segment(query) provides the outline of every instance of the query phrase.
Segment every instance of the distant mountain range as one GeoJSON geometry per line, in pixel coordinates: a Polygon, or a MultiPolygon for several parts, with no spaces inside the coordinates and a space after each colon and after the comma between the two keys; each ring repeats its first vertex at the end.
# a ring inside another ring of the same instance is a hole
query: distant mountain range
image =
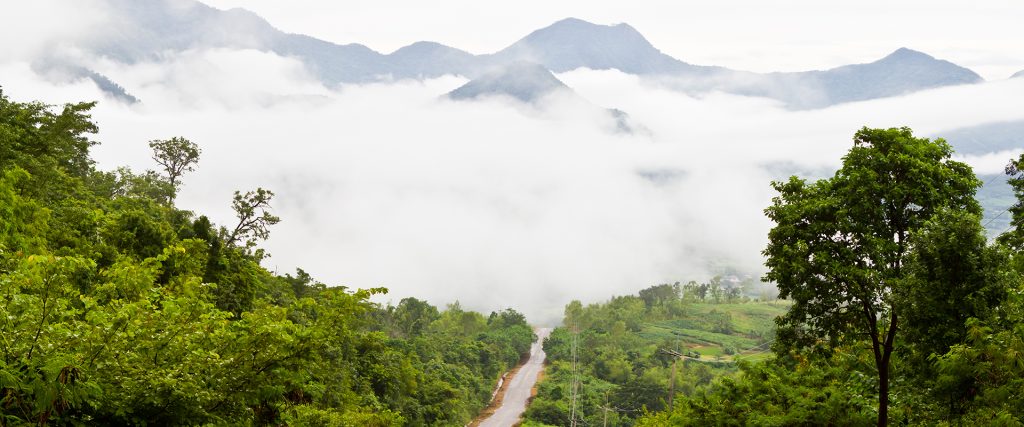
{"type": "MultiPolygon", "coordinates": [[[[755,73],[686,63],[661,52],[628,24],[599,25],[572,18],[565,19],[533,32],[506,48],[492,54],[477,55],[433,42],[418,42],[385,55],[360,44],[337,44],[303,35],[282,32],[254,13],[243,9],[219,10],[193,0],[106,0],[114,14],[105,31],[87,39],[67,41],[72,45],[96,55],[127,63],[159,59],[170,52],[201,48],[240,48],[261,50],[299,59],[324,83],[330,85],[408,79],[422,79],[451,74],[486,79],[505,68],[518,67],[525,62],[538,64],[555,74],[584,67],[599,70],[613,69],[647,78],[663,80],[669,87],[688,92],[718,91],[776,99],[793,109],[821,108],[841,103],[900,95],[930,88],[981,82],[981,77],[970,70],[904,47],[875,62],[845,66],[819,71],[780,73],[755,73]]],[[[75,63],[62,63],[60,58],[46,58],[44,63],[66,68],[82,67],[75,63]]],[[[516,89],[529,92],[544,89],[524,87],[516,89]]],[[[550,85],[554,82],[537,81],[530,84],[550,85]]],[[[486,81],[478,81],[476,86],[485,86],[486,81]]]]}
{"type": "Polygon", "coordinates": [[[957,154],[972,155],[980,155],[988,153],[1005,151],[1024,148],[1024,121],[1010,121],[989,123],[942,132],[936,135],[947,140],[955,150],[957,154]]]}

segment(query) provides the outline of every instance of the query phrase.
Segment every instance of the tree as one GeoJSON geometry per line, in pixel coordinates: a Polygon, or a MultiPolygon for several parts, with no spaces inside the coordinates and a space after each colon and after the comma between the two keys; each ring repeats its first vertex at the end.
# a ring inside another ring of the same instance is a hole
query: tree
{"type": "Polygon", "coordinates": [[[198,162],[201,151],[196,144],[182,137],[174,137],[168,140],[154,140],[149,142],[149,146],[153,149],[152,159],[163,167],[170,185],[176,192],[180,183],[179,178],[186,172],[190,172],[194,171],[194,167],[198,162]]]}
{"type": "Polygon", "coordinates": [[[1005,173],[1009,176],[1008,182],[1014,191],[1017,199],[1016,203],[1008,209],[1012,216],[1011,224],[1012,228],[998,238],[999,242],[1004,244],[1014,249],[1018,252],[1024,250],[1024,230],[1021,226],[1024,221],[1024,153],[1016,160],[1012,160],[1005,169],[1005,173]]]}
{"type": "MultiPolygon", "coordinates": [[[[999,245],[989,245],[979,217],[972,214],[942,209],[911,238],[912,250],[905,268],[911,273],[909,285],[900,290],[900,303],[908,308],[904,317],[905,342],[909,344],[917,363],[923,362],[933,354],[943,354],[949,351],[951,345],[962,343],[966,338],[968,318],[988,319],[1005,300],[1011,275],[1005,268],[1009,266],[1007,250],[999,245]]],[[[928,367],[922,363],[921,374],[931,377],[928,367]]]]}
{"type": "Polygon", "coordinates": [[[764,280],[777,282],[781,297],[794,300],[790,311],[779,319],[780,337],[793,336],[793,330],[806,337],[836,345],[844,339],[869,338],[877,371],[879,396],[878,425],[887,425],[888,416],[890,365],[902,311],[906,309],[895,294],[908,283],[908,273],[904,268],[910,249],[908,238],[942,207],[980,215],[980,207],[973,196],[980,183],[966,164],[950,160],[952,150],[945,141],[914,137],[910,128],[862,129],[855,134],[853,147],[844,158],[842,166],[833,177],[810,184],[794,176],[785,182],[772,182],[779,194],[765,213],[776,224],[769,234],[769,243],[764,253],[768,270],[764,280]]]}
{"type": "Polygon", "coordinates": [[[276,224],[280,221],[280,218],[269,213],[270,203],[275,193],[262,188],[258,188],[254,191],[248,191],[244,195],[235,190],[232,207],[240,221],[227,236],[226,240],[229,245],[236,245],[240,242],[245,242],[245,246],[250,247],[255,245],[255,239],[266,240],[269,236],[269,226],[276,224]]]}

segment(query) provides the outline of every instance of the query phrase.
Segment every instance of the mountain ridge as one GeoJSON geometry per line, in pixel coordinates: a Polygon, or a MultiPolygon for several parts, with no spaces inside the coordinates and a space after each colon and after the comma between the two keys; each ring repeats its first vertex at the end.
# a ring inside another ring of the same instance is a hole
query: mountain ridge
{"type": "Polygon", "coordinates": [[[613,69],[645,78],[671,80],[670,87],[686,92],[718,91],[776,99],[792,109],[821,108],[841,103],[895,96],[936,87],[980,82],[982,78],[972,71],[908,48],[901,48],[872,63],[846,65],[829,69],[783,73],[757,73],[718,66],[690,64],[661,52],[635,28],[625,23],[610,25],[595,24],[576,18],[566,18],[531,32],[505,48],[493,53],[477,55],[435,42],[416,42],[385,54],[358,43],[339,44],[305,35],[282,32],[256,13],[240,8],[221,10],[193,0],[158,0],[143,3],[130,0],[106,0],[115,12],[109,31],[94,39],[75,43],[100,57],[107,57],[129,63],[159,59],[165,52],[201,48],[233,48],[256,49],[299,59],[325,84],[332,85],[459,75],[472,80],[499,68],[522,62],[537,62],[556,74],[582,68],[601,70],[613,69]]]}

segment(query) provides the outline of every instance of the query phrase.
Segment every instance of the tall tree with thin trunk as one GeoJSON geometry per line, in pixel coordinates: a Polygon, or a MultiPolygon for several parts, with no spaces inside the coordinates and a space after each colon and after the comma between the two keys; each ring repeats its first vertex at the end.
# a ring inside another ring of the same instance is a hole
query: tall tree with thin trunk
{"type": "Polygon", "coordinates": [[[156,140],[150,141],[149,145],[153,151],[152,158],[163,168],[169,182],[176,193],[180,182],[180,177],[186,172],[194,171],[194,167],[198,162],[201,151],[197,145],[187,139],[180,137],[174,137],[168,140],[156,140]]]}
{"type": "Polygon", "coordinates": [[[254,246],[257,239],[262,240],[269,238],[269,226],[276,224],[280,221],[279,217],[272,215],[269,211],[274,192],[258,187],[255,191],[249,191],[243,194],[235,190],[232,207],[238,218],[238,224],[227,234],[225,239],[229,245],[235,246],[243,242],[247,248],[254,246]]]}
{"type": "Polygon", "coordinates": [[[769,270],[764,279],[777,283],[781,297],[793,300],[792,309],[778,321],[781,327],[826,344],[836,344],[844,340],[870,340],[877,372],[879,396],[878,423],[882,427],[888,423],[890,368],[902,311],[908,309],[899,297],[901,286],[910,286],[909,274],[904,267],[910,252],[910,236],[943,207],[980,215],[980,207],[973,197],[980,183],[967,165],[949,159],[953,151],[945,141],[914,137],[909,128],[875,129],[862,128],[854,137],[854,145],[833,177],[810,183],[796,177],[772,185],[779,193],[765,214],[777,224],[769,233],[769,243],[764,252],[769,270]]]}

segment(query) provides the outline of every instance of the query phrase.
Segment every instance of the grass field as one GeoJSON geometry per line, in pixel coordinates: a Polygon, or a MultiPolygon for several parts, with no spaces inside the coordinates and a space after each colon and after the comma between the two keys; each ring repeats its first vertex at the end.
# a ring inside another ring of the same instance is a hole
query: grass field
{"type": "Polygon", "coordinates": [[[775,326],[774,319],[788,310],[788,304],[783,302],[763,303],[752,302],[731,304],[696,304],[689,306],[689,311],[684,318],[648,323],[643,326],[640,335],[646,339],[657,341],[675,341],[680,351],[697,351],[703,360],[730,361],[736,359],[755,361],[768,357],[766,338],[773,336],[775,326]],[[727,315],[730,332],[724,334],[720,325],[717,332],[708,321],[709,318],[721,318],[727,315]],[[729,355],[725,349],[729,349],[737,354],[729,355]]]}

